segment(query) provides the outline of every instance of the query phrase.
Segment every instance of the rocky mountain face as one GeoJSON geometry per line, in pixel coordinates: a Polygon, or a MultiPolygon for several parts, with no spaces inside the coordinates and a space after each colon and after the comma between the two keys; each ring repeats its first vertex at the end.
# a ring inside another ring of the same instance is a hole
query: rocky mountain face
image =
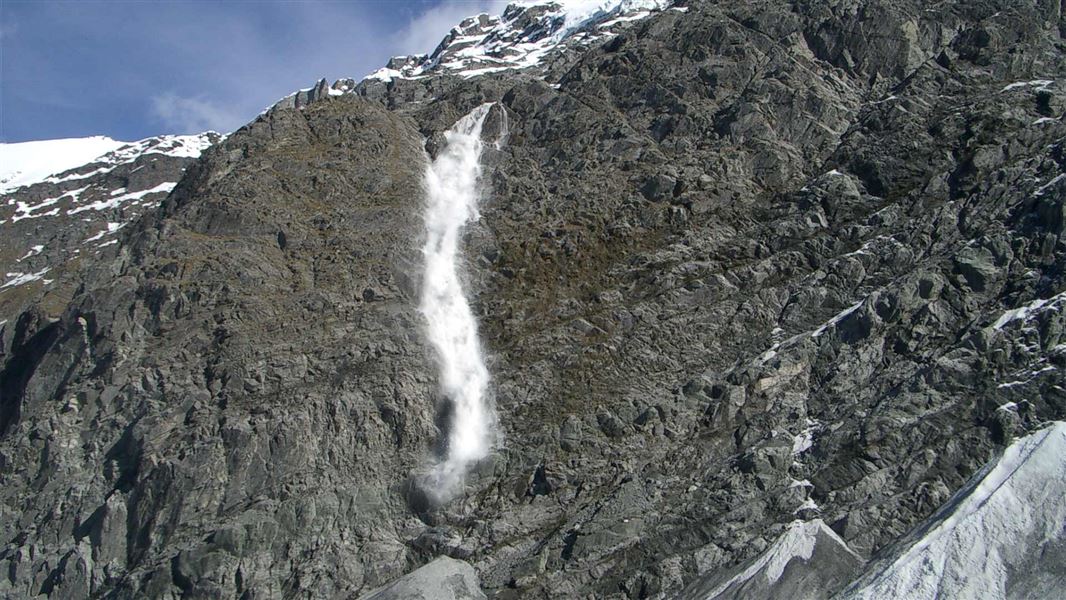
{"type": "MultiPolygon", "coordinates": [[[[410,598],[445,579],[456,598],[597,598],[818,597],[860,597],[908,546],[967,496],[1016,437],[1049,435],[1045,423],[1066,418],[1066,277],[1065,26],[1060,3],[1040,0],[919,2],[904,0],[817,2],[623,2],[576,18],[561,4],[521,7],[463,24],[433,56],[397,59],[384,76],[319,84],[288,99],[189,162],[164,201],[101,241],[118,241],[77,265],[67,297],[28,287],[5,327],[0,399],[0,593],[9,597],[192,598],[410,598]],[[424,172],[455,121],[486,102],[495,103],[484,124],[483,188],[480,219],[465,230],[465,277],[485,350],[502,441],[468,476],[463,495],[439,506],[416,487],[447,421],[419,306],[424,172]]],[[[1011,549],[1002,597],[1032,597],[1066,588],[1053,564],[1026,572],[1011,549]]],[[[1062,556],[1061,525],[1031,539],[1033,555],[1062,556]]],[[[69,188],[19,190],[7,199],[36,206],[69,188]]],[[[1035,454],[1061,474],[1061,454],[1008,450],[1003,461],[1035,454]]],[[[1050,510],[1025,532],[1063,515],[1050,510]]]]}
{"type": "Polygon", "coordinates": [[[11,144],[4,144],[0,180],[0,234],[5,242],[0,248],[0,269],[5,275],[0,287],[0,338],[4,339],[3,349],[6,353],[18,314],[35,303],[54,316],[60,314],[79,284],[73,274],[100,253],[101,249],[119,243],[115,233],[160,203],[179,181],[185,169],[204,149],[222,138],[218,133],[208,133],[192,136],[161,136],[130,143],[116,141],[106,137],[11,144]]]}

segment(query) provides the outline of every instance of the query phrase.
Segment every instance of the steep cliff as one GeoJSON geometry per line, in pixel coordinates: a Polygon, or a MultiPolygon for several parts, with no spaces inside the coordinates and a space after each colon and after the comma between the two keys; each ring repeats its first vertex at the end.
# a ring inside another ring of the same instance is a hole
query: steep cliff
{"type": "Polygon", "coordinates": [[[299,92],[209,149],[190,166],[160,206],[113,234],[117,241],[77,270],[77,289],[58,311],[35,304],[5,325],[6,362],[0,375],[0,592],[10,596],[208,598],[359,597],[444,554],[474,566],[487,597],[665,598],[746,584],[731,577],[801,547],[804,560],[780,571],[799,590],[805,565],[831,564],[840,571],[811,570],[827,598],[939,508],[1013,439],[1066,415],[1065,125],[1066,64],[1060,3],[1041,1],[922,2],[901,0],[814,2],[609,2],[610,11],[570,13],[564,5],[519,6],[463,24],[430,56],[400,58],[364,81],[345,80],[299,92]],[[464,279],[485,351],[501,441],[489,458],[474,465],[458,498],[437,504],[417,485],[447,434],[448,416],[420,305],[426,167],[449,143],[444,131],[489,101],[482,166],[480,218],[463,230],[464,279]]]}

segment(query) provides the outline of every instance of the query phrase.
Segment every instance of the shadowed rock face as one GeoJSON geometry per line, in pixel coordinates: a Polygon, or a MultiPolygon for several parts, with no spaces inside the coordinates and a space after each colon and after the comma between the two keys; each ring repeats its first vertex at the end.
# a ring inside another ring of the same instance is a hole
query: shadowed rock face
{"type": "Polygon", "coordinates": [[[0,382],[4,434],[0,446],[0,592],[19,597],[341,597],[367,593],[442,554],[471,563],[489,597],[661,598],[759,556],[797,520],[819,519],[865,559],[934,511],[1011,437],[1066,414],[1063,275],[1064,66],[1058,3],[970,2],[719,3],[708,0],[624,24],[607,40],[567,49],[533,70],[360,84],[356,92],[273,109],[210,150],[189,170],[159,211],[122,230],[119,244],[79,272],[80,288],[54,323],[40,307],[20,314],[0,382]],[[500,103],[485,124],[484,139],[495,140],[506,118],[508,135],[501,149],[487,149],[481,219],[466,231],[467,282],[488,354],[504,447],[469,475],[465,497],[434,510],[409,493],[408,477],[426,466],[439,435],[435,371],[417,310],[424,146],[483,101],[500,103]]]}

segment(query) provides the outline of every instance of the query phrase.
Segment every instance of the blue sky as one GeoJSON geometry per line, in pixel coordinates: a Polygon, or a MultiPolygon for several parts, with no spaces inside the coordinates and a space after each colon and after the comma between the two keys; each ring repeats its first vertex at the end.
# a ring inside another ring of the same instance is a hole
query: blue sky
{"type": "Polygon", "coordinates": [[[500,13],[505,0],[295,0],[283,1],[261,0],[0,0],[0,142],[102,135],[129,141],[164,133],[193,133],[209,129],[229,132],[254,118],[261,110],[292,91],[312,85],[318,78],[362,77],[381,66],[392,55],[431,51],[443,35],[463,17],[481,12],[500,13]]]}

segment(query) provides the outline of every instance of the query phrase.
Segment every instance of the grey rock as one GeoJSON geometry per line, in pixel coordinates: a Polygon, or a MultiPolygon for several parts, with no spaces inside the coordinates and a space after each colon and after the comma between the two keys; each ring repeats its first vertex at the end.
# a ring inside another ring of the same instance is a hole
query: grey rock
{"type": "Polygon", "coordinates": [[[483,600],[487,597],[480,589],[476,572],[470,565],[462,561],[446,557],[440,557],[380,589],[360,597],[360,600],[483,600]]]}
{"type": "Polygon", "coordinates": [[[796,519],[823,519],[863,559],[882,551],[931,514],[1007,442],[1066,414],[1064,332],[1061,207],[1063,121],[1052,116],[1065,99],[1058,4],[1031,2],[736,3],[707,0],[631,22],[603,39],[565,45],[536,69],[465,78],[442,73],[419,79],[348,82],[261,115],[190,166],[166,202],[120,231],[114,248],[74,270],[65,296],[26,292],[1,328],[0,595],[23,597],[66,588],[102,597],[358,597],[443,554],[475,566],[488,596],[666,598],[759,556],[796,519]],[[506,142],[485,150],[481,219],[465,232],[465,277],[489,361],[503,444],[468,476],[466,493],[446,506],[430,507],[411,490],[440,438],[436,373],[418,312],[423,168],[442,131],[482,102],[496,102],[485,139],[507,130],[506,142]],[[1043,90],[1007,85],[1052,78],[1043,90]]]}

